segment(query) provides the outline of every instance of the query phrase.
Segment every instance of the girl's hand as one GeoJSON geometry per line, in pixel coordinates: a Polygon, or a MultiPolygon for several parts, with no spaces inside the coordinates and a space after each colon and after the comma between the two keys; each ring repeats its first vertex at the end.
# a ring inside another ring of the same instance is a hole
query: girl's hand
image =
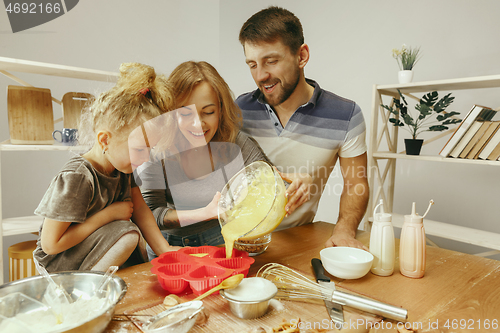
{"type": "Polygon", "coordinates": [[[111,217],[111,221],[120,220],[130,220],[132,216],[133,210],[133,203],[130,201],[119,201],[113,203],[107,207],[105,208],[110,215],[111,217]]]}
{"type": "Polygon", "coordinates": [[[290,214],[304,203],[310,199],[310,190],[312,182],[312,178],[309,174],[305,173],[283,173],[278,171],[281,177],[290,184],[285,194],[288,199],[285,209],[287,212],[286,216],[290,215],[290,214]]]}
{"type": "Polygon", "coordinates": [[[171,252],[176,251],[182,248],[183,247],[177,246],[169,246],[167,250],[164,252],[171,252]]]}

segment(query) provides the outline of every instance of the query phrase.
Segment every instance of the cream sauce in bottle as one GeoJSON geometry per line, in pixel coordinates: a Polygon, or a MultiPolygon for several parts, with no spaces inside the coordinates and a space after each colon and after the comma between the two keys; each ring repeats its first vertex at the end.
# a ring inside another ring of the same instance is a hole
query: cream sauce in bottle
{"type": "Polygon", "coordinates": [[[411,215],[405,215],[400,240],[400,249],[399,253],[400,261],[400,271],[402,275],[412,278],[420,278],[424,276],[426,263],[426,242],[425,229],[423,224],[423,220],[434,203],[432,199],[424,216],[419,216],[416,212],[416,207],[415,202],[413,202],[411,215]]]}
{"type": "Polygon", "coordinates": [[[395,243],[394,232],[392,224],[392,215],[384,212],[383,205],[383,200],[381,199],[379,204],[374,208],[374,219],[370,236],[370,242],[369,251],[373,254],[374,258],[371,270],[372,273],[381,276],[388,276],[393,274],[395,263],[395,243]],[[376,213],[377,207],[381,207],[381,213],[376,213]]]}

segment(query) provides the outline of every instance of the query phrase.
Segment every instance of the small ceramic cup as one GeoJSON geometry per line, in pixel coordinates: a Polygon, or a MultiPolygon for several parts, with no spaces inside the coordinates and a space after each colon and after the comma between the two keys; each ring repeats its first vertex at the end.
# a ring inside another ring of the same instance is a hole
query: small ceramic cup
{"type": "Polygon", "coordinates": [[[76,145],[77,143],[77,129],[68,128],[64,128],[61,130],[55,130],[52,134],[53,138],[58,142],[63,144],[64,145],[76,145]],[[60,139],[56,137],[57,133],[61,134],[60,135],[60,139]]]}

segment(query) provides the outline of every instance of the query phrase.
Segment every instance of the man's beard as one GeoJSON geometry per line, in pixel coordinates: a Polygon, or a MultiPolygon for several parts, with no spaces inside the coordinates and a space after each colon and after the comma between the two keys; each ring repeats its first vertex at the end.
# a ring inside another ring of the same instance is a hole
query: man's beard
{"type": "MultiPolygon", "coordinates": [[[[261,84],[262,89],[259,87],[267,104],[268,104],[273,107],[277,106],[281,104],[287,100],[293,93],[298,85],[300,78],[300,69],[297,68],[296,74],[296,78],[292,83],[288,84],[283,84],[281,93],[274,98],[275,99],[270,100],[263,90],[264,90],[263,84],[261,84]]],[[[277,83],[280,85],[281,81],[277,83]]]]}

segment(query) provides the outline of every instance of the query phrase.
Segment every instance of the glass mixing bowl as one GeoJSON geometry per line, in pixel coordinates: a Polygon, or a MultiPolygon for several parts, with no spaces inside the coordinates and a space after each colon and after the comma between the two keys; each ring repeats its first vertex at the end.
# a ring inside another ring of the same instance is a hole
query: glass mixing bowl
{"type": "Polygon", "coordinates": [[[241,251],[245,251],[249,253],[249,256],[255,256],[260,254],[264,252],[268,247],[271,241],[271,234],[264,235],[265,236],[249,240],[244,240],[240,239],[234,242],[234,248],[241,251]]]}
{"type": "Polygon", "coordinates": [[[218,212],[219,222],[222,228],[229,223],[243,223],[252,222],[253,227],[247,229],[243,228],[241,234],[238,240],[249,240],[265,236],[271,233],[281,222],[286,214],[285,207],[287,200],[285,196],[285,185],[280,175],[270,164],[263,161],[257,161],[250,164],[233,176],[224,187],[221,193],[221,197],[218,204],[218,212]],[[249,205],[245,199],[250,194],[254,198],[259,197],[256,205],[253,200],[249,205]],[[259,220],[257,221],[251,221],[252,216],[259,220]],[[245,214],[245,219],[240,218],[245,214]]]}

